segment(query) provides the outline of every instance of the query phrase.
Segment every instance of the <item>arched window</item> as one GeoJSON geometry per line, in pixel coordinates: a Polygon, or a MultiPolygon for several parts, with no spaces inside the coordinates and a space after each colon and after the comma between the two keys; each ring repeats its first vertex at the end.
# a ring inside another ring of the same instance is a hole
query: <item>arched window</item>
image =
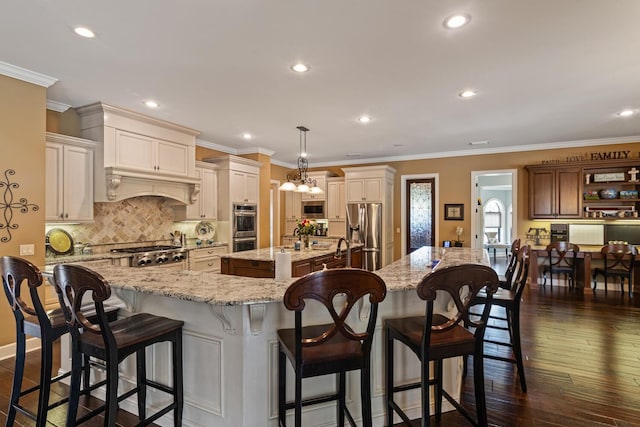
{"type": "Polygon", "coordinates": [[[501,202],[497,199],[490,199],[485,204],[483,208],[484,218],[484,229],[485,243],[495,243],[504,241],[503,231],[504,223],[503,225],[504,217],[504,208],[501,202]]]}

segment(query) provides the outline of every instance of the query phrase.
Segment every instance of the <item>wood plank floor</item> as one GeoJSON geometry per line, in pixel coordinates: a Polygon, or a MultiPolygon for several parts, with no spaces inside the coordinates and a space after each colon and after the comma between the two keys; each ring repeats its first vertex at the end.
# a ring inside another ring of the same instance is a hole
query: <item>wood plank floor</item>
{"type": "MultiPolygon", "coordinates": [[[[528,393],[520,392],[514,365],[491,360],[485,360],[487,403],[490,426],[619,426],[640,426],[640,303],[611,290],[606,297],[602,291],[594,295],[556,286],[552,289],[548,286],[544,288],[526,287],[522,306],[522,332],[528,393]]],[[[0,361],[0,423],[4,425],[13,368],[13,359],[0,361]]],[[[24,387],[37,383],[39,362],[36,351],[30,355],[24,387]]],[[[432,425],[451,427],[470,425],[455,411],[444,414],[440,422],[433,421],[432,425]]],[[[464,383],[463,405],[474,412],[472,371],[464,383]]],[[[64,405],[49,413],[50,426],[62,426],[67,409],[64,405]]],[[[127,426],[134,425],[137,420],[130,414],[120,411],[118,425],[127,426]]],[[[32,426],[34,422],[19,416],[17,426],[32,426]]],[[[57,395],[65,395],[65,386],[57,385],[53,388],[57,395]]],[[[81,401],[86,408],[100,403],[95,399],[81,401]]],[[[102,419],[98,418],[84,425],[91,426],[102,425],[102,419]]],[[[30,405],[35,407],[35,400],[31,399],[30,405]]]]}
{"type": "MultiPolygon", "coordinates": [[[[552,290],[548,284],[545,288],[526,287],[521,308],[523,351],[528,392],[522,393],[519,387],[515,365],[492,360],[485,360],[485,370],[488,419],[491,426],[640,426],[640,305],[638,299],[632,300],[618,292],[609,291],[605,297],[603,290],[593,294],[555,286],[552,290]]],[[[439,423],[432,416],[432,425],[451,427],[470,425],[463,417],[455,411],[444,414],[439,423]]],[[[463,405],[475,414],[472,374],[471,369],[464,383],[463,405]]],[[[487,352],[499,353],[498,347],[488,347],[487,352]]]]}

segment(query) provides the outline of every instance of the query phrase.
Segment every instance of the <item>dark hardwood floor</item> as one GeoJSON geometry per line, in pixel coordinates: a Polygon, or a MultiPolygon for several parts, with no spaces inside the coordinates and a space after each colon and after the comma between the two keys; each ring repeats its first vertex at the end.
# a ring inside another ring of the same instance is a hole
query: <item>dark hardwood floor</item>
{"type": "MultiPolygon", "coordinates": [[[[635,300],[611,290],[605,297],[603,290],[593,294],[557,286],[544,288],[529,285],[525,291],[522,304],[522,333],[528,393],[521,393],[514,364],[485,360],[487,404],[489,424],[493,426],[580,426],[640,426],[640,296],[635,300]]],[[[4,424],[13,368],[13,359],[0,361],[0,425],[4,424]]],[[[440,422],[433,421],[432,425],[453,427],[470,425],[454,410],[444,414],[440,422]]],[[[24,386],[35,384],[39,379],[37,352],[30,355],[24,386]]],[[[463,405],[474,412],[472,371],[464,381],[463,405]]],[[[66,409],[64,405],[50,412],[49,421],[51,426],[63,426],[66,409]]],[[[124,427],[136,424],[137,418],[121,410],[118,423],[124,427]]],[[[19,416],[17,426],[32,426],[34,422],[19,416]]],[[[82,404],[87,408],[100,403],[95,399],[83,399],[82,404]]],[[[67,393],[64,385],[56,385],[53,389],[59,396],[67,393]]],[[[102,419],[98,418],[84,425],[93,426],[102,425],[102,419]]],[[[31,399],[30,406],[35,406],[35,399],[31,399]]]]}

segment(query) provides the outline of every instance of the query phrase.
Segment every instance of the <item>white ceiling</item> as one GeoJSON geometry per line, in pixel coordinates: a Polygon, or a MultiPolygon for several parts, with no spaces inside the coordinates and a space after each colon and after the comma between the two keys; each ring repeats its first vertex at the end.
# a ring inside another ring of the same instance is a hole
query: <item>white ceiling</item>
{"type": "Polygon", "coordinates": [[[307,138],[310,166],[447,155],[458,153],[515,150],[536,145],[546,148],[570,141],[640,136],[640,113],[624,119],[615,114],[626,108],[640,110],[640,0],[192,0],[178,3],[174,0],[4,0],[0,14],[0,61],[59,79],[48,91],[48,99],[76,107],[99,101],[141,112],[202,131],[200,140],[239,151],[255,146],[274,151],[275,163],[295,164],[298,153],[298,124],[310,128],[307,138]],[[472,15],[470,24],[457,31],[443,28],[443,19],[456,11],[472,15]],[[95,30],[96,39],[81,39],[70,30],[80,24],[95,30]],[[295,74],[288,68],[299,60],[312,67],[305,75],[295,74]],[[464,100],[457,95],[468,87],[478,91],[476,98],[464,100]],[[161,107],[152,111],[142,104],[144,100],[155,99],[161,107]],[[374,120],[365,126],[355,120],[364,113],[374,120]],[[240,137],[245,131],[256,136],[248,142],[240,137]],[[486,146],[470,146],[471,141],[490,141],[486,146]]]}

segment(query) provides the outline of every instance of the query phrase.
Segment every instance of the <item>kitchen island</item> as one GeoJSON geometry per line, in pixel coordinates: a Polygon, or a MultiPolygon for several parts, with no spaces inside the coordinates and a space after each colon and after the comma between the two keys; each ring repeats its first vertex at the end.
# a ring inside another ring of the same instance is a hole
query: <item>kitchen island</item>
{"type": "MultiPolygon", "coordinates": [[[[207,272],[175,271],[152,267],[142,269],[113,266],[103,266],[94,269],[110,281],[114,294],[127,312],[148,312],[186,321],[183,333],[184,384],[184,426],[277,426],[277,328],[293,327],[294,315],[281,304],[285,290],[295,279],[282,281],[266,278],[251,278],[207,272]]],[[[383,318],[424,314],[424,302],[417,297],[415,289],[420,279],[431,271],[433,260],[441,259],[437,268],[466,263],[489,265],[487,250],[460,248],[431,248],[425,247],[375,272],[386,281],[388,296],[380,305],[372,356],[372,403],[375,426],[384,425],[384,349],[382,333],[383,318]]],[[[168,345],[158,344],[149,352],[148,375],[159,382],[169,382],[170,350],[168,345]]],[[[335,406],[331,403],[307,408],[303,411],[304,425],[331,425],[335,417],[335,406]]],[[[414,356],[398,348],[397,380],[409,382],[419,377],[419,368],[414,356]]],[[[445,386],[455,398],[460,396],[461,360],[449,360],[445,366],[445,386]]],[[[336,380],[331,376],[305,379],[304,396],[332,391],[336,380]]],[[[359,375],[348,375],[347,397],[349,407],[359,421],[359,375]]],[[[420,416],[420,393],[408,392],[400,402],[409,415],[416,418],[420,416]]],[[[123,362],[121,373],[121,387],[125,388],[135,381],[133,360],[123,362]]],[[[165,403],[168,397],[150,391],[147,399],[152,411],[165,403]]],[[[357,327],[366,323],[368,312],[363,305],[349,321],[357,327]]],[[[313,322],[327,321],[324,314],[310,306],[305,312],[313,322]]],[[[69,369],[68,345],[62,345],[62,370],[69,369]]],[[[136,414],[135,398],[122,402],[122,408],[136,414]]],[[[159,425],[172,425],[171,413],[159,420],[159,425]]],[[[445,313],[450,309],[446,301],[439,301],[439,311],[445,313]]],[[[291,370],[287,378],[293,383],[293,375],[291,370]]],[[[293,391],[292,383],[287,389],[293,391]]]]}

